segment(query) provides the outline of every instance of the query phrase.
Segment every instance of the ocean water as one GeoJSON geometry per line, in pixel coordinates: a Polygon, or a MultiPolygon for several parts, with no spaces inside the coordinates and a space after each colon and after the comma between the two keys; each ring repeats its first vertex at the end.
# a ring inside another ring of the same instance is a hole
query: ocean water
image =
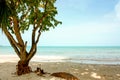
{"type": "MultiPolygon", "coordinates": [[[[68,47],[59,46],[61,47],[57,46],[45,46],[41,47],[38,47],[37,50],[36,56],[38,56],[40,57],[36,60],[41,61],[60,61],[73,62],[82,63],[97,64],[120,64],[120,47],[83,47],[67,46],[68,47]],[[41,58],[43,59],[38,59],[41,58]]],[[[16,55],[14,51],[11,47],[7,46],[1,46],[0,49],[0,55],[16,55]]],[[[30,48],[31,47],[28,47],[28,51],[30,48]]]]}

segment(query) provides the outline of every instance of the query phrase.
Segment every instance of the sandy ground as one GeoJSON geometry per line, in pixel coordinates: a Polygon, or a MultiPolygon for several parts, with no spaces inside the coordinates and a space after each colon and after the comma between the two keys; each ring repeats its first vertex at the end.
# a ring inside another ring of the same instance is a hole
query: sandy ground
{"type": "MultiPolygon", "coordinates": [[[[33,70],[37,69],[35,68],[41,66],[42,69],[44,69],[44,71],[49,73],[60,72],[65,72],[70,73],[77,77],[81,80],[120,80],[120,65],[110,65],[94,64],[83,64],[79,63],[65,62],[31,62],[30,65],[31,66],[33,70]]],[[[27,74],[20,76],[15,75],[13,74],[16,70],[16,64],[18,63],[14,62],[3,62],[5,63],[0,63],[0,80],[64,80],[62,79],[53,77],[48,74],[49,75],[39,76],[34,73],[27,74]]]]}

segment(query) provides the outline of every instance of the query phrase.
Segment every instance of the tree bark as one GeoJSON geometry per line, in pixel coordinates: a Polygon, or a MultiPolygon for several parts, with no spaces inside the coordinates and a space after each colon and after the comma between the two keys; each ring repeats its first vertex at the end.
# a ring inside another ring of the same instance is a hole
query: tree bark
{"type": "Polygon", "coordinates": [[[18,63],[18,65],[16,65],[17,73],[17,75],[20,75],[32,72],[32,70],[30,66],[27,65],[29,65],[29,61],[25,60],[23,62],[21,59],[18,63]]]}
{"type": "Polygon", "coordinates": [[[12,36],[6,28],[3,29],[3,30],[11,45],[14,49],[20,59],[20,52],[17,46],[18,45],[14,38],[12,36]]]}
{"type": "Polygon", "coordinates": [[[28,54],[26,50],[27,42],[25,44],[23,48],[22,46],[22,50],[18,49],[21,48],[17,46],[20,46],[18,44],[9,32],[5,27],[3,30],[11,45],[12,46],[19,57],[20,59],[17,65],[16,66],[17,71],[17,75],[22,75],[23,74],[30,73],[32,71],[30,66],[29,65],[30,58],[29,60],[27,60],[28,54]]]}

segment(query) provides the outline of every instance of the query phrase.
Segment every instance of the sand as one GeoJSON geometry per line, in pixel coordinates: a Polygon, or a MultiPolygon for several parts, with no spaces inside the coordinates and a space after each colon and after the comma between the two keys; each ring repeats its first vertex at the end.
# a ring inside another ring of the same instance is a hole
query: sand
{"type": "Polygon", "coordinates": [[[16,55],[0,55],[0,80],[64,80],[64,79],[56,77],[50,76],[51,72],[52,73],[59,72],[66,72],[71,74],[75,76],[81,80],[120,80],[120,65],[101,64],[85,64],[81,63],[65,62],[61,62],[60,58],[59,60],[58,60],[54,58],[54,62],[49,61],[49,60],[46,62],[38,62],[38,60],[41,61],[39,57],[34,57],[32,61],[31,61],[29,65],[30,65],[33,71],[34,69],[35,71],[36,67],[40,67],[46,72],[50,73],[50,74],[42,75],[44,76],[39,76],[34,73],[27,74],[20,76],[18,76],[14,74],[16,70],[16,66],[17,62],[19,59],[16,55]]]}
{"type": "MultiPolygon", "coordinates": [[[[30,66],[31,66],[33,70],[37,69],[35,68],[41,66],[42,69],[44,69],[44,71],[49,73],[60,72],[65,72],[70,73],[77,77],[81,80],[120,80],[120,65],[113,65],[97,64],[83,64],[79,63],[65,62],[30,62],[30,66]]],[[[39,76],[34,73],[27,74],[20,76],[16,76],[18,75],[12,74],[16,71],[16,67],[15,67],[17,63],[15,62],[2,62],[4,63],[0,63],[0,80],[63,80],[65,79],[56,78],[58,77],[53,77],[48,74],[43,76],[39,76]]]]}

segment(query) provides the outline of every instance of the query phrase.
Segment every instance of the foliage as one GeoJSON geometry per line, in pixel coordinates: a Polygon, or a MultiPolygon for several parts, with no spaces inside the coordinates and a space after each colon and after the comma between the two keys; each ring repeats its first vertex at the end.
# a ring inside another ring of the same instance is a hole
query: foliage
{"type": "Polygon", "coordinates": [[[12,16],[12,7],[14,10],[13,6],[7,5],[10,3],[5,1],[5,0],[0,0],[0,27],[3,28],[3,26],[8,26],[10,21],[9,22],[9,17],[12,16]]]}
{"type": "Polygon", "coordinates": [[[56,6],[55,8],[54,4],[56,0],[9,0],[11,1],[7,0],[1,0],[0,3],[0,27],[2,27],[4,26],[2,25],[6,25],[3,27],[6,27],[12,32],[14,33],[14,29],[13,31],[14,26],[12,20],[13,22],[12,17],[14,16],[18,19],[19,23],[19,27],[21,32],[25,32],[24,31],[29,29],[30,25],[37,27],[40,27],[41,29],[41,31],[45,31],[49,30],[50,27],[54,27],[53,28],[59,24],[60,23],[62,22],[56,20],[55,17],[55,16],[57,13],[56,6]]]}

